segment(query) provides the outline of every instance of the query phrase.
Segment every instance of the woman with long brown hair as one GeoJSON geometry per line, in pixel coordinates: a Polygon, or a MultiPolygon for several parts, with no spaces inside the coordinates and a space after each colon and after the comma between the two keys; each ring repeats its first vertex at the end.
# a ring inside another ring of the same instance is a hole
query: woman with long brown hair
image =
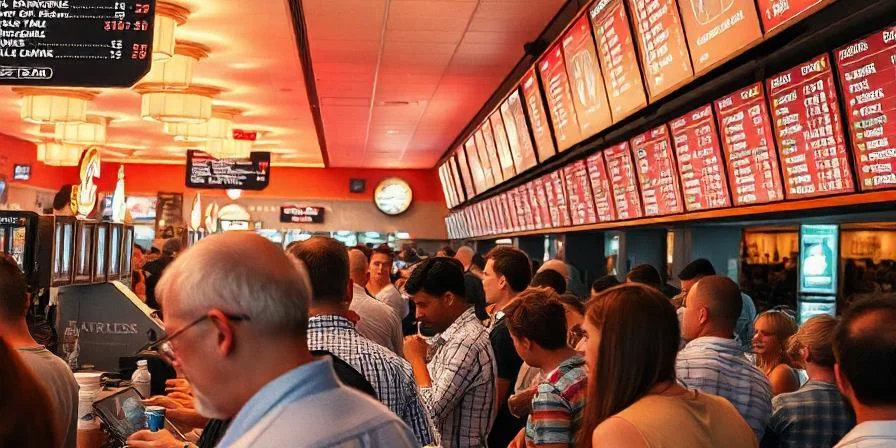
{"type": "Polygon", "coordinates": [[[753,348],[756,358],[756,366],[768,376],[773,396],[795,391],[800,387],[799,377],[796,371],[789,365],[791,360],[787,353],[786,344],[787,340],[797,332],[797,326],[793,318],[785,312],[777,310],[770,310],[759,315],[754,322],[755,333],[753,339],[753,348]]]}
{"type": "Polygon", "coordinates": [[[55,429],[49,396],[46,391],[38,382],[16,352],[0,337],[0,447],[35,448],[58,447],[60,438],[55,429]]]}
{"type": "Polygon", "coordinates": [[[625,284],[608,290],[589,303],[584,324],[586,343],[586,362],[589,368],[589,385],[586,408],[578,441],[580,447],[625,448],[652,447],[757,447],[757,441],[752,430],[733,406],[725,399],[683,387],[676,382],[675,364],[680,336],[678,321],[674,307],[666,297],[653,288],[637,284],[625,284]]]}

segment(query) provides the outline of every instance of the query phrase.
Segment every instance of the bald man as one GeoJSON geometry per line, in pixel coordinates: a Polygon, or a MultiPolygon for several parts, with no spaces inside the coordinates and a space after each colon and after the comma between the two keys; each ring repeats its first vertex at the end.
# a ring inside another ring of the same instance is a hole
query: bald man
{"type": "Polygon", "coordinates": [[[771,416],[771,389],[766,375],[749,361],[733,335],[742,306],[741,291],[734,281],[724,276],[712,275],[701,278],[689,291],[682,319],[682,336],[688,343],[678,354],[676,369],[678,378],[689,387],[726,398],[734,405],[754,431],[758,440],[762,440],[767,425],[771,416]]]}
{"type": "Polygon", "coordinates": [[[399,356],[403,356],[403,338],[401,321],[388,305],[377,300],[368,294],[365,288],[369,277],[368,260],[364,253],[357,249],[350,249],[349,254],[349,272],[353,285],[353,294],[349,309],[358,315],[360,319],[356,324],[358,332],[363,336],[372,341],[385,347],[399,356]]]}

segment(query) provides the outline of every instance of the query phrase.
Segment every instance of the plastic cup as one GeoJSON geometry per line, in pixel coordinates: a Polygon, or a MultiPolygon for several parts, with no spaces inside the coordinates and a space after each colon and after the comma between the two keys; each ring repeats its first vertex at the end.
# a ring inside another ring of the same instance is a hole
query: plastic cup
{"type": "Polygon", "coordinates": [[[150,432],[156,432],[164,428],[166,408],[159,406],[147,406],[144,411],[145,415],[146,427],[150,432]]]}

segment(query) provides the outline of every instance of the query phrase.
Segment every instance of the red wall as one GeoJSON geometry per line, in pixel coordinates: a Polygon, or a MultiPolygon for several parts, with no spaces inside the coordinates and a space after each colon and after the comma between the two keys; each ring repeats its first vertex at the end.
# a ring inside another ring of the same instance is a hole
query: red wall
{"type": "Polygon", "coordinates": [[[59,189],[62,185],[77,183],[79,179],[79,170],[75,167],[54,167],[45,165],[36,159],[36,144],[0,133],[0,175],[5,175],[8,182],[55,190],[59,189]],[[27,181],[13,181],[14,164],[31,164],[31,178],[27,181]]]}

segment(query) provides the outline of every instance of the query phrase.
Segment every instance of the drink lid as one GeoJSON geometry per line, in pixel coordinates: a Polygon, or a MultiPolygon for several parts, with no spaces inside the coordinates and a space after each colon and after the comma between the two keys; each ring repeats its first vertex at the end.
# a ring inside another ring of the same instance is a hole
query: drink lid
{"type": "Polygon", "coordinates": [[[157,412],[163,412],[167,409],[161,406],[146,406],[145,409],[146,411],[157,412]]]}

